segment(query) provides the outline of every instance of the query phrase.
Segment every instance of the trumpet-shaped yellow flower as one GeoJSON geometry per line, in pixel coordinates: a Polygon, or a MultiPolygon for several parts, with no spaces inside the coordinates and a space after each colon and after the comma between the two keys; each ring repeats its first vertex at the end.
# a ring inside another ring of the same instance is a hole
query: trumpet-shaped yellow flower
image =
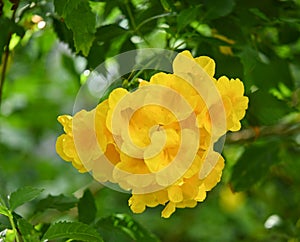
{"type": "Polygon", "coordinates": [[[248,106],[248,98],[244,96],[244,86],[242,82],[238,79],[233,79],[229,80],[226,76],[221,76],[216,83],[216,84],[222,98],[225,108],[227,116],[227,129],[231,131],[236,131],[240,130],[241,126],[240,121],[245,115],[246,110],[248,106]]]}
{"type": "Polygon", "coordinates": [[[137,91],[129,92],[121,87],[112,91],[108,98],[91,111],[83,110],[77,113],[73,117],[65,115],[58,117],[58,121],[63,125],[65,134],[58,137],[56,144],[57,153],[65,160],[72,162],[73,166],[81,172],[90,172],[97,181],[116,183],[125,190],[130,191],[132,195],[128,202],[132,212],[141,213],[148,207],[163,206],[162,217],[169,218],[176,208],[195,207],[200,202],[204,201],[208,192],[220,181],[224,164],[223,156],[213,150],[213,144],[229,130],[236,131],[241,128],[240,120],[244,117],[248,102],[248,98],[244,96],[244,85],[239,79],[229,79],[225,76],[215,79],[215,61],[205,56],[194,58],[188,50],[177,55],[173,63],[174,74],[159,73],[152,76],[149,82],[141,81],[137,91]]]}

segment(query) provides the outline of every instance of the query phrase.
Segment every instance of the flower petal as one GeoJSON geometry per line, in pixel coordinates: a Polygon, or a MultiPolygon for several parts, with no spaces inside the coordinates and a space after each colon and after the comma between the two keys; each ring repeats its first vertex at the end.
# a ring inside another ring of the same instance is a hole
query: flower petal
{"type": "Polygon", "coordinates": [[[168,188],[168,196],[170,201],[176,203],[181,202],[183,199],[183,194],[181,189],[180,186],[172,186],[168,188]]]}
{"type": "Polygon", "coordinates": [[[164,218],[168,218],[175,212],[176,208],[175,203],[171,202],[169,202],[165,208],[163,210],[161,214],[162,217],[164,218]]]}

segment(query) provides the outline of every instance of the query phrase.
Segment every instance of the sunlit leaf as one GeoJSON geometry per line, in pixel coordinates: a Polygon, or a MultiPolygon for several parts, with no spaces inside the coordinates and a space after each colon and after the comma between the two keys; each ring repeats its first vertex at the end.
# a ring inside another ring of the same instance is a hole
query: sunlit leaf
{"type": "Polygon", "coordinates": [[[195,20],[199,12],[199,8],[197,7],[192,7],[188,9],[185,9],[178,14],[177,19],[177,26],[179,32],[181,30],[188,25],[193,21],[195,20]]]}
{"type": "Polygon", "coordinates": [[[66,239],[70,239],[83,241],[94,242],[101,242],[103,241],[101,237],[97,231],[91,227],[83,223],[79,222],[59,222],[50,226],[48,230],[46,232],[43,237],[43,240],[66,239]]]}
{"type": "Polygon", "coordinates": [[[25,33],[24,28],[17,24],[15,22],[8,18],[4,17],[0,17],[0,27],[1,31],[0,42],[0,65],[2,62],[2,54],[4,50],[4,47],[8,44],[9,36],[14,33],[16,33],[18,36],[23,37],[25,33]]]}
{"type": "Polygon", "coordinates": [[[172,10],[174,7],[172,1],[168,0],[160,0],[161,4],[166,11],[172,11],[172,10]]]}
{"type": "Polygon", "coordinates": [[[0,214],[7,216],[9,215],[9,211],[5,206],[1,205],[0,206],[0,214]]]}
{"type": "Polygon", "coordinates": [[[70,1],[64,0],[55,0],[54,3],[57,11],[63,18],[68,28],[72,30],[76,51],[78,52],[82,51],[83,55],[87,56],[92,45],[94,38],[95,38],[94,33],[96,32],[95,25],[96,25],[95,16],[90,7],[87,1],[81,0],[74,0],[70,1]]]}
{"type": "Polygon", "coordinates": [[[13,210],[27,202],[28,202],[34,199],[38,196],[40,195],[43,190],[44,189],[40,189],[31,187],[24,187],[20,188],[11,194],[9,200],[10,208],[13,212],[13,210]]]}

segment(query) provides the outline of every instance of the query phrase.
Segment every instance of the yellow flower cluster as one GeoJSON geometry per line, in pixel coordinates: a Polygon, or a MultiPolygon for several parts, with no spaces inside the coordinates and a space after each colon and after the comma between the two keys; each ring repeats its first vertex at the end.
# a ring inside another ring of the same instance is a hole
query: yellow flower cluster
{"type": "Polygon", "coordinates": [[[73,117],[65,115],[58,117],[58,121],[63,125],[65,133],[58,138],[56,145],[57,152],[64,160],[72,162],[73,166],[80,172],[90,172],[97,181],[117,183],[122,189],[129,191],[133,194],[128,202],[132,212],[141,213],[148,207],[163,205],[162,217],[168,218],[177,208],[194,207],[206,198],[206,194],[220,181],[224,164],[224,159],[220,154],[213,150],[213,144],[229,130],[236,131],[241,128],[240,120],[244,117],[248,104],[248,98],[244,96],[244,85],[239,79],[229,79],[224,76],[218,79],[214,79],[215,69],[215,62],[210,58],[205,56],[194,58],[187,50],[177,55],[173,63],[174,74],[159,73],[152,76],[149,82],[141,80],[139,87],[135,92],[129,92],[121,87],[112,91],[108,98],[91,111],[83,110],[77,113],[73,117]]]}

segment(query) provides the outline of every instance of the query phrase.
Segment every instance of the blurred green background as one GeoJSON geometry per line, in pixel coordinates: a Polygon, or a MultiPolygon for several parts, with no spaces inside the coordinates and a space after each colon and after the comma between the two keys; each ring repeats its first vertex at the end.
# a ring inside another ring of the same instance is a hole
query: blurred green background
{"type": "MultiPolygon", "coordinates": [[[[295,242],[300,241],[300,43],[300,0],[203,0],[197,1],[145,0],[122,0],[100,1],[74,0],[9,1],[0,1],[0,49],[3,90],[0,119],[0,190],[5,194],[25,185],[45,188],[44,195],[78,194],[86,187],[90,187],[96,200],[99,218],[115,213],[127,213],[163,241],[284,241],[295,242]],[[108,58],[126,51],[146,47],[154,47],[177,51],[190,50],[194,56],[207,55],[217,61],[216,76],[226,75],[233,78],[239,78],[245,83],[245,91],[250,100],[249,107],[241,132],[228,134],[223,154],[227,160],[221,183],[208,194],[208,198],[193,209],[178,209],[170,219],[160,219],[161,207],[151,208],[139,215],[132,214],[127,205],[128,194],[119,193],[94,183],[89,174],[81,174],[68,163],[60,159],[55,151],[55,139],[64,131],[55,119],[62,114],[72,114],[74,101],[79,89],[86,79],[88,73],[108,58]],[[5,60],[7,44],[10,38],[9,57],[5,60]],[[19,3],[17,10],[11,10],[15,2],[19,3]],[[5,61],[7,65],[6,74],[3,69],[5,61]]],[[[55,221],[72,215],[72,211],[67,210],[48,215],[48,220],[55,221]]],[[[29,214],[34,210],[35,202],[19,209],[21,214],[29,214]]],[[[112,233],[106,241],[119,241],[112,233]]]]}

